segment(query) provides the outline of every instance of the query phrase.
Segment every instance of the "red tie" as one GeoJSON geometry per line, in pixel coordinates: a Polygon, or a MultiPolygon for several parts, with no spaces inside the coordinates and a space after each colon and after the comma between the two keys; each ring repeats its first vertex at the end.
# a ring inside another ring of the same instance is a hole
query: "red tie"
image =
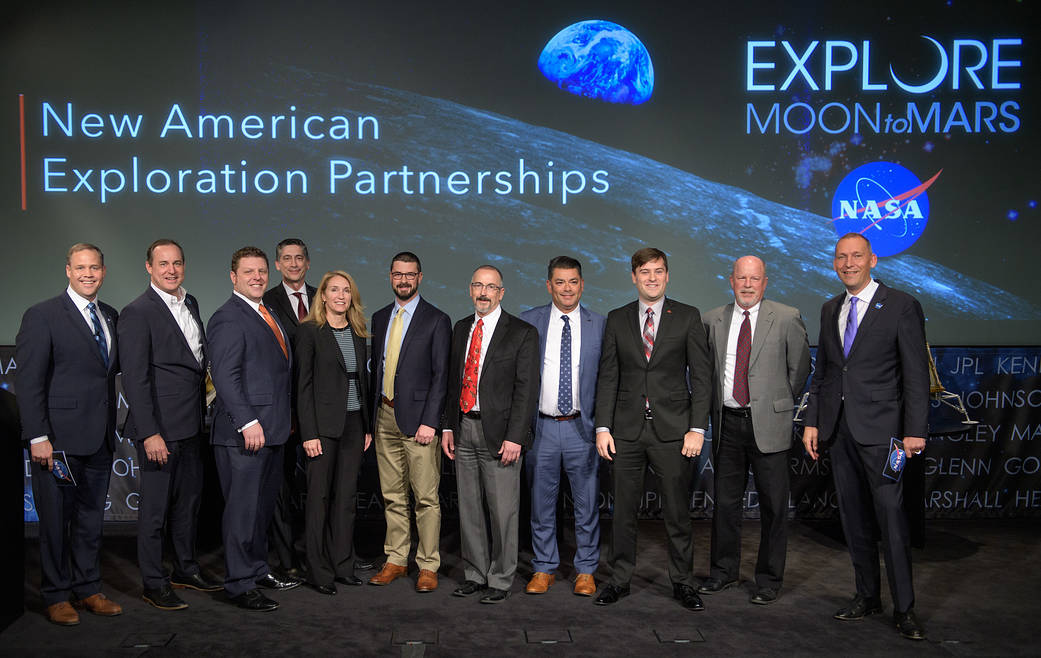
{"type": "Polygon", "coordinates": [[[642,337],[644,346],[645,357],[649,362],[653,350],[654,338],[655,338],[653,321],[654,311],[651,307],[646,310],[646,320],[644,326],[642,337]]]}
{"type": "Polygon", "coordinates": [[[748,377],[748,369],[750,356],[751,334],[749,311],[745,310],[744,319],[741,325],[737,342],[733,389],[733,397],[736,402],[743,407],[748,406],[749,402],[748,377]]]}
{"type": "Polygon", "coordinates": [[[292,294],[297,298],[297,308],[298,320],[302,322],[306,319],[307,315],[307,310],[304,303],[303,298],[303,292],[296,292],[292,294]]]}
{"type": "Polygon", "coordinates": [[[483,319],[478,319],[470,340],[470,344],[464,369],[464,374],[460,399],[460,408],[464,414],[471,411],[476,402],[481,346],[483,338],[483,319]]]}
{"type": "Polygon", "coordinates": [[[281,331],[271,315],[264,305],[260,304],[258,307],[263,318],[273,333],[287,360],[288,360],[288,351],[281,331]]]}

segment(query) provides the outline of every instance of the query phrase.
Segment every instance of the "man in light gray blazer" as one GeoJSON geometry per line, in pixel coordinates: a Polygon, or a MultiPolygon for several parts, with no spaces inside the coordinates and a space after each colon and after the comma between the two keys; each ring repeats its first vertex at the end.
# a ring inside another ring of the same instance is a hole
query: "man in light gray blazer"
{"type": "Polygon", "coordinates": [[[810,369],[810,355],[805,327],[798,310],[763,298],[767,283],[765,263],[755,256],[745,256],[735,261],[729,280],[736,300],[704,314],[713,373],[711,417],[714,437],[712,451],[715,470],[715,509],[712,529],[710,574],[697,591],[711,595],[738,583],[739,574],[743,499],[749,466],[752,470],[759,499],[761,535],[751,603],[765,605],[777,600],[781,588],[786,555],[786,521],[790,482],[787,456],[792,440],[792,421],[795,398],[801,393],[810,369]]]}

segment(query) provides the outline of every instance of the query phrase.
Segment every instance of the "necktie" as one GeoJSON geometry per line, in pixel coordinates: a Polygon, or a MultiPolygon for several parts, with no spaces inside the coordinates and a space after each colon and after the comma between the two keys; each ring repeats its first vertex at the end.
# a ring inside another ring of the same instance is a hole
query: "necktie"
{"type": "Polygon", "coordinates": [[[572,391],[571,330],[568,316],[562,315],[563,324],[559,368],[558,401],[558,409],[561,415],[565,416],[570,414],[573,408],[572,391]]]}
{"type": "Polygon", "coordinates": [[[296,292],[292,294],[296,297],[297,303],[297,310],[298,320],[302,321],[306,319],[308,311],[303,300],[303,292],[296,292]]]}
{"type": "Polygon", "coordinates": [[[743,313],[744,318],[740,327],[736,347],[736,356],[734,372],[733,395],[734,400],[742,407],[748,406],[749,402],[748,377],[748,370],[750,355],[751,337],[750,314],[746,309],[743,313]]]}
{"type": "Polygon", "coordinates": [[[93,327],[94,340],[97,344],[104,364],[107,370],[109,365],[108,348],[104,332],[98,316],[96,312],[96,308],[94,302],[89,302],[87,306],[93,327]]]}
{"type": "Polygon", "coordinates": [[[465,365],[460,400],[460,409],[465,413],[470,412],[476,403],[481,347],[483,336],[483,319],[478,319],[472,335],[465,365]]]}
{"type": "Polygon", "coordinates": [[[402,338],[404,307],[399,307],[391,325],[386,347],[386,355],[384,363],[383,395],[390,400],[394,400],[394,386],[402,338]]]}
{"type": "Polygon", "coordinates": [[[856,305],[859,300],[856,296],[850,298],[850,308],[843,337],[843,348],[844,356],[848,357],[850,351],[856,335],[858,327],[858,317],[856,305]]]}
{"type": "Polygon", "coordinates": [[[288,352],[286,344],[280,329],[269,312],[262,303],[258,307],[263,318],[273,333],[287,360],[288,360],[288,352]]]}
{"type": "Polygon", "coordinates": [[[654,324],[653,322],[654,312],[652,308],[648,308],[646,312],[646,320],[644,324],[643,335],[643,340],[645,356],[648,361],[650,360],[653,349],[655,335],[654,332],[654,324]]]}

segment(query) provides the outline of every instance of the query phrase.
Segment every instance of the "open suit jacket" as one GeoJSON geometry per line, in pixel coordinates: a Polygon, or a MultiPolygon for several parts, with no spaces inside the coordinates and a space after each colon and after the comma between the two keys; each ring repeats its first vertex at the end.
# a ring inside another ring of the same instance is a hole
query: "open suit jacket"
{"type": "MultiPolygon", "coordinates": [[[[801,393],[810,370],[810,355],[805,327],[797,309],[764,298],[761,302],[753,335],[748,367],[749,405],[751,409],[753,430],[757,448],[764,453],[774,453],[789,449],[792,439],[792,421],[795,397],[801,393]]],[[[723,379],[726,363],[727,346],[735,305],[731,303],[706,312],[704,319],[714,371],[711,416],[717,439],[723,400],[723,379]]],[[[717,451],[720,442],[713,442],[713,451],[717,451]]]]}
{"type": "MultiPolygon", "coordinates": [[[[536,412],[539,395],[539,370],[538,335],[535,327],[503,310],[497,323],[486,354],[478,385],[482,426],[488,451],[493,455],[498,453],[503,442],[507,440],[528,448],[532,441],[531,421],[536,412]]],[[[476,317],[472,314],[455,323],[449,367],[449,381],[446,402],[444,428],[458,436],[461,413],[459,404],[469,333],[476,317]]]]}
{"type": "Polygon", "coordinates": [[[838,328],[838,316],[845,297],[844,293],[826,302],[822,307],[820,339],[805,417],[805,426],[818,428],[820,441],[832,439],[837,428],[840,412],[844,407],[848,425],[856,442],[866,445],[887,444],[891,437],[913,436],[927,437],[929,375],[922,308],[913,296],[880,284],[859,326],[848,357],[844,356],[838,328]]]}
{"type": "MultiPolygon", "coordinates": [[[[281,281],[277,285],[266,291],[263,296],[263,303],[276,317],[287,336],[290,343],[294,342],[296,332],[300,324],[296,308],[296,298],[290,299],[281,281]]],[[[316,294],[316,288],[306,283],[304,288],[309,304],[312,302],[316,294]]]]}
{"type": "Polygon", "coordinates": [[[649,400],[655,431],[661,441],[680,441],[691,428],[707,429],[709,417],[711,365],[709,361],[706,336],[699,311],[694,307],[665,298],[650,360],[645,359],[641,329],[643,318],[639,318],[639,302],[635,301],[609,313],[604,331],[597,389],[595,426],[610,428],[615,439],[634,441],[638,439],[645,421],[645,400],[649,400]]]}
{"type": "Polygon", "coordinates": [[[114,447],[116,405],[114,383],[118,369],[117,310],[102,302],[96,302],[99,319],[106,324],[112,340],[107,369],[91,330],[67,293],[36,304],[25,312],[16,341],[16,391],[22,426],[22,438],[27,441],[47,434],[54,450],[64,450],[67,454],[80,456],[93,455],[106,443],[110,451],[114,447]]]}
{"type": "MultiPolygon", "coordinates": [[[[344,359],[331,327],[326,323],[320,327],[313,322],[303,322],[297,332],[297,349],[295,353],[298,372],[298,410],[301,439],[305,441],[317,438],[339,439],[343,433],[346,416],[349,380],[344,359]]],[[[352,331],[358,379],[357,384],[363,424],[368,433],[370,425],[369,392],[369,380],[365,373],[366,353],[366,340],[352,331]]]]}
{"type": "Polygon", "coordinates": [[[186,295],[185,306],[198,326],[204,347],[203,364],[198,361],[188,344],[181,329],[165,301],[150,287],[124,308],[119,326],[123,388],[130,408],[124,432],[125,438],[141,440],[158,433],[167,441],[176,441],[196,436],[202,431],[205,405],[204,387],[205,373],[205,336],[197,301],[192,295],[186,295]]]}
{"type": "MultiPolygon", "coordinates": [[[[604,316],[593,312],[580,305],[580,340],[581,352],[579,356],[579,395],[580,417],[582,425],[582,435],[592,441],[594,433],[594,420],[596,388],[602,339],[605,322],[604,316]]],[[[548,304],[527,310],[521,314],[521,318],[536,327],[539,337],[540,371],[545,355],[548,329],[552,306],[548,304]]]]}
{"type": "MultiPolygon", "coordinates": [[[[408,329],[401,343],[394,383],[395,419],[399,429],[407,436],[414,436],[420,425],[425,425],[438,429],[445,405],[451,344],[451,322],[447,315],[420,297],[408,329]]],[[[387,328],[397,310],[397,303],[392,303],[374,313],[372,320],[372,344],[370,376],[371,406],[370,416],[374,424],[382,395],[384,370],[383,358],[387,328]]]]}

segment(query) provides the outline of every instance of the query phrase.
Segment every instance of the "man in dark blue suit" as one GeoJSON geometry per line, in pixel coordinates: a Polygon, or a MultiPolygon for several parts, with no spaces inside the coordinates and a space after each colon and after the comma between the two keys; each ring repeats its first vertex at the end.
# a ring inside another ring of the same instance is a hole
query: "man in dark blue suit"
{"type": "Polygon", "coordinates": [[[591,597],[596,591],[594,575],[599,562],[600,544],[598,499],[599,487],[598,469],[599,459],[594,439],[595,392],[605,318],[580,305],[584,283],[579,260],[559,255],[549,262],[546,286],[553,303],[524,311],[520,317],[538,330],[542,363],[539,408],[535,421],[535,439],[526,459],[528,479],[532,490],[531,517],[534,573],[526,588],[527,594],[543,594],[553,584],[560,559],[556,534],[556,515],[561,466],[567,474],[574,502],[576,542],[574,594],[591,597]]]}
{"type": "Polygon", "coordinates": [[[893,439],[901,439],[906,458],[913,458],[925,448],[928,428],[929,376],[923,309],[915,298],[872,279],[871,270],[878,263],[869,241],[858,233],[844,235],[836,245],[833,266],[847,291],[822,305],[819,345],[805,416],[803,443],[811,458],[818,459],[819,443],[828,442],[844,534],[855,572],[856,593],[852,601],[833,615],[838,620],[856,620],[882,611],[878,542],[879,530],[894,609],[893,618],[897,630],[907,639],[924,640],[925,634],[915,614],[908,521],[904,511],[902,481],[885,475],[887,465],[897,456],[890,452],[893,439]]]}
{"type": "Polygon", "coordinates": [[[151,280],[147,290],[123,309],[119,329],[123,389],[130,409],[123,437],[133,440],[137,449],[140,472],[140,494],[138,512],[138,560],[144,588],[143,599],[159,609],[174,610],[189,607],[173,592],[173,588],[190,588],[202,591],[218,591],[222,586],[204,577],[195,558],[197,522],[203,483],[202,453],[206,363],[203,326],[197,300],[184,291],[185,261],[182,247],[171,239],[158,239],[147,248],[145,266],[151,280]],[[172,580],[162,566],[164,527],[169,531],[174,557],[174,571],[172,580]]]}
{"type": "Polygon", "coordinates": [[[27,443],[34,467],[31,482],[39,523],[42,583],[41,592],[50,622],[62,625],[79,624],[78,614],[68,598],[73,595],[76,606],[104,616],[120,615],[123,609],[101,593],[99,556],[105,507],[114,449],[116,407],[114,381],[117,370],[117,311],[96,299],[106,273],[102,251],[94,245],[78,242],[67,253],[66,275],[70,283],[65,293],[31,307],[25,312],[16,340],[16,386],[23,438],[27,443]],[[63,452],[76,486],[62,486],[52,474],[57,450],[63,452]]]}
{"type": "Polygon", "coordinates": [[[217,396],[211,439],[225,500],[222,531],[226,556],[225,591],[232,602],[245,609],[263,611],[277,608],[278,604],[261,593],[257,588],[288,589],[298,586],[300,581],[293,578],[279,578],[272,574],[267,561],[267,533],[282,478],[283,449],[291,430],[291,353],[288,339],[283,329],[262,302],[268,279],[268,260],[263,251],[255,247],[244,247],[233,253],[230,276],[234,289],[233,296],[215,312],[207,326],[211,373],[217,396]]]}
{"type": "Polygon", "coordinates": [[[450,318],[419,295],[422,273],[420,259],[412,252],[402,252],[391,258],[390,281],[396,300],[375,313],[372,320],[372,379],[374,432],[381,490],[384,498],[387,529],[384,548],[388,559],[380,571],[368,581],[373,585],[386,585],[406,573],[411,543],[409,497],[414,497],[418,542],[416,560],[419,569],[416,590],[422,593],[434,591],[438,585],[441,514],[439,498],[441,451],[437,434],[445,403],[451,336],[450,318]]]}

